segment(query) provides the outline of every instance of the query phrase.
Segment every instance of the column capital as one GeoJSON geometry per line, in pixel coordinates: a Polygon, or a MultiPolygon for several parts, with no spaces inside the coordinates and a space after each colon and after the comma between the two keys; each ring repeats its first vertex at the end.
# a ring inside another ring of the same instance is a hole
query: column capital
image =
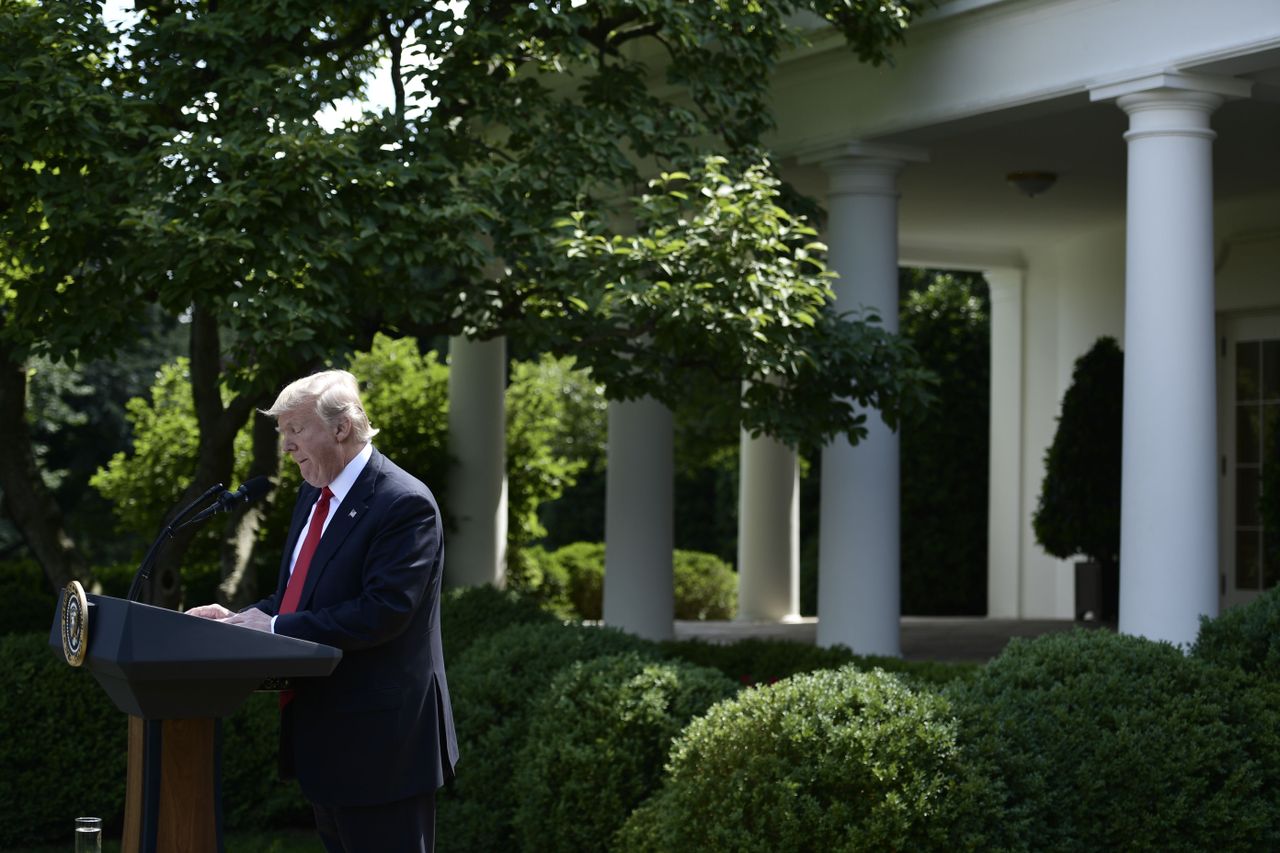
{"type": "Polygon", "coordinates": [[[906,164],[916,162],[928,162],[928,152],[918,147],[858,141],[851,141],[812,148],[798,157],[799,162],[809,165],[816,164],[821,166],[830,179],[830,191],[836,193],[888,193],[896,195],[896,177],[906,164]]]}
{"type": "Polygon", "coordinates": [[[1123,109],[1125,97],[1140,94],[1177,97],[1177,93],[1184,93],[1194,101],[1196,94],[1218,96],[1218,103],[1227,98],[1245,98],[1250,96],[1252,83],[1240,78],[1166,71],[1102,83],[1092,86],[1089,91],[1091,102],[1117,99],[1123,109]]]}

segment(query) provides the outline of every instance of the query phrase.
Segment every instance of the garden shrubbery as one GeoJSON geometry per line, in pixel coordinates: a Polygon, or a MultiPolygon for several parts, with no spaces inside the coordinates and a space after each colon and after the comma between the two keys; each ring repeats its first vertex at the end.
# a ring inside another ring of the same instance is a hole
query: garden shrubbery
{"type": "Polygon", "coordinates": [[[531,709],[523,747],[516,756],[512,793],[516,803],[513,825],[521,847],[526,850],[576,852],[609,849],[610,839],[633,809],[657,787],[671,741],[690,720],[715,703],[735,694],[739,686],[717,671],[681,662],[661,662],[633,652],[576,663],[559,673],[531,709]]]}
{"type": "Polygon", "coordinates": [[[963,742],[1002,802],[994,842],[997,849],[1051,851],[1143,850],[1147,851],[1280,850],[1280,696],[1275,685],[1187,657],[1171,645],[1100,630],[1078,631],[1014,642],[972,680],[952,690],[963,742]]]}
{"type": "Polygon", "coordinates": [[[458,779],[438,799],[438,842],[441,850],[512,850],[512,820],[515,801],[511,783],[515,755],[525,741],[531,709],[559,671],[576,662],[621,652],[636,652],[657,658],[654,644],[614,629],[555,624],[518,624],[476,640],[447,671],[459,742],[460,760],[458,779]]]}
{"type": "Polygon", "coordinates": [[[793,677],[771,686],[747,690],[693,721],[674,744],[665,785],[633,814],[617,836],[617,849],[627,851],[707,850],[730,851],[960,850],[981,847],[980,822],[988,801],[987,789],[974,781],[964,765],[948,703],[935,693],[913,691],[894,676],[877,669],[867,673],[850,666],[793,677]]]}
{"type": "Polygon", "coordinates": [[[1203,618],[1198,636],[1192,650],[1193,656],[1217,665],[1263,676],[1270,680],[1280,682],[1280,587],[1275,587],[1248,603],[1231,608],[1214,619],[1203,618]]]}

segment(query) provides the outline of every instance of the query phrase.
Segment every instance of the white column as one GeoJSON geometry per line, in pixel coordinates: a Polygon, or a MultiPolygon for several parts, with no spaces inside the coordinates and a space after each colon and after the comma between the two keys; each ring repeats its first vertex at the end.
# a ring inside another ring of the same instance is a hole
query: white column
{"type": "MultiPolygon", "coordinates": [[[[824,647],[842,643],[860,654],[900,655],[900,496],[899,439],[874,412],[870,412],[867,437],[855,448],[842,438],[827,444],[822,455],[817,642],[824,647]]],[[[898,289],[897,176],[906,161],[925,159],[919,152],[857,144],[822,162],[830,180],[827,202],[830,265],[841,277],[835,282],[836,309],[843,312],[863,307],[877,310],[886,329],[898,331],[898,289]]]]}
{"type": "Polygon", "coordinates": [[[1094,90],[1094,100],[1113,97],[1129,116],[1127,212],[1125,356],[1122,468],[1120,631],[1185,645],[1195,640],[1200,615],[1216,616],[1218,608],[1218,561],[1214,315],[1212,139],[1209,116],[1240,82],[1164,74],[1094,90]]]}
{"type": "Polygon", "coordinates": [[[1023,613],[1021,598],[1021,546],[1023,531],[1030,521],[1022,502],[1022,474],[1023,272],[1015,269],[990,270],[984,274],[989,286],[991,308],[990,335],[988,546],[988,575],[987,616],[997,618],[1019,618],[1023,613]]]}
{"type": "Polygon", "coordinates": [[[674,545],[674,447],[672,414],[665,406],[649,397],[637,401],[609,403],[605,533],[606,545],[603,612],[604,623],[656,641],[673,637],[674,599],[672,562],[674,545]]]}
{"type": "Polygon", "coordinates": [[[455,336],[450,339],[449,408],[450,447],[456,461],[451,474],[449,488],[450,512],[458,527],[446,537],[445,582],[449,587],[489,584],[502,585],[505,581],[507,525],[507,481],[505,471],[505,338],[478,341],[455,336]]]}
{"type": "Polygon", "coordinates": [[[741,433],[738,536],[738,619],[746,621],[781,621],[799,618],[799,468],[796,453],[786,445],[768,436],[753,437],[744,429],[741,433]]]}

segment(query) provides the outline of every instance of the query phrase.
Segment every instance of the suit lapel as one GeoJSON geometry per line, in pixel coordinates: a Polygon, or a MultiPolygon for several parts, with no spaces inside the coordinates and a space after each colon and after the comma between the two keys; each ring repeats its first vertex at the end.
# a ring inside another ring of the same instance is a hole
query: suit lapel
{"type": "MultiPolygon", "coordinates": [[[[298,610],[306,609],[320,581],[331,561],[347,537],[365,517],[384,458],[375,449],[368,462],[329,522],[313,556],[299,602],[298,610]]],[[[297,524],[291,534],[291,542],[295,544],[301,528],[297,524]]],[[[292,546],[288,553],[292,553],[292,546]]]]}

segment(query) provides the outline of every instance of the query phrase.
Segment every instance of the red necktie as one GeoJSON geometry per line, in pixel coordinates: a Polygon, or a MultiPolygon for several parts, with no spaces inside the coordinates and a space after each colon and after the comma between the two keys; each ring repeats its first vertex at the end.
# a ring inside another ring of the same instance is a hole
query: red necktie
{"type": "Polygon", "coordinates": [[[321,495],[314,508],[306,535],[296,560],[277,614],[284,614],[296,612],[309,567],[320,540],[328,513],[330,500],[332,493],[327,486],[322,489],[321,495]]]}
{"type": "MultiPolygon", "coordinates": [[[[322,535],[332,493],[327,486],[322,489],[321,495],[314,507],[309,525],[303,543],[296,560],[277,615],[295,612],[306,580],[307,572],[322,535]]],[[[279,704],[282,711],[294,697],[294,690],[285,690],[280,693],[279,704]]]]}

